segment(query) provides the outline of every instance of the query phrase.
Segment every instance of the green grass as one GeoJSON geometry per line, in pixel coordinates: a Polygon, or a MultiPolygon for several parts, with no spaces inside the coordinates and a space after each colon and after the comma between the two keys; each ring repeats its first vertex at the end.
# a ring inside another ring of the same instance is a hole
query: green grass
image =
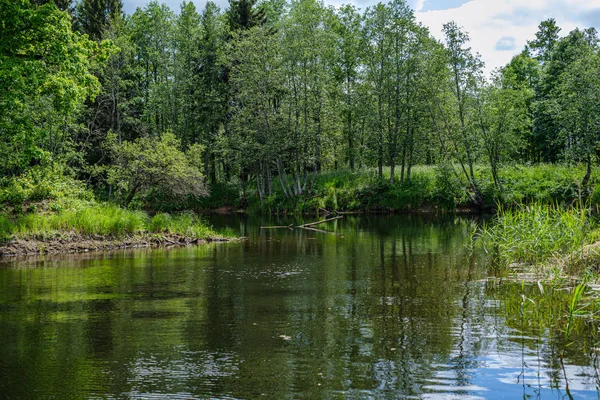
{"type": "MultiPolygon", "coordinates": [[[[554,203],[573,204],[578,201],[580,194],[586,198],[589,194],[578,186],[585,174],[585,166],[577,166],[553,164],[539,164],[531,166],[515,165],[502,168],[500,175],[504,189],[500,200],[508,204],[516,204],[542,202],[548,204],[554,203]]],[[[488,168],[477,168],[482,181],[488,185],[492,185],[491,174],[488,168]]],[[[595,170],[591,178],[592,186],[599,181],[595,170]]]]}
{"type": "Polygon", "coordinates": [[[4,215],[0,215],[0,239],[6,240],[13,238],[25,238],[32,237],[42,239],[50,238],[63,233],[74,233],[89,237],[97,236],[115,238],[121,238],[141,234],[171,234],[183,236],[192,239],[209,239],[223,236],[215,231],[196,216],[189,214],[174,215],[164,214],[158,214],[151,218],[145,212],[125,209],[113,204],[107,204],[92,203],[76,209],[69,209],[56,212],[41,213],[30,213],[23,215],[11,217],[4,215]]]}
{"type": "Polygon", "coordinates": [[[12,238],[31,238],[44,239],[72,233],[90,237],[122,238],[138,235],[152,234],[161,235],[169,234],[182,236],[192,239],[205,239],[226,236],[216,232],[198,217],[192,214],[179,214],[171,215],[162,213],[151,217],[144,211],[126,209],[109,202],[104,203],[95,201],[93,193],[83,183],[67,173],[59,164],[43,167],[34,167],[24,175],[7,178],[0,178],[0,241],[6,241],[12,238]]]}
{"type": "Polygon", "coordinates": [[[562,207],[558,205],[548,205],[538,202],[516,208],[500,208],[492,222],[483,224],[477,238],[487,252],[494,255],[501,266],[506,266],[512,263],[524,263],[530,265],[539,265],[577,252],[585,245],[593,241],[594,233],[589,210],[572,207],[562,207]]]}
{"type": "Polygon", "coordinates": [[[187,214],[172,215],[164,213],[160,213],[151,218],[147,226],[147,231],[154,233],[170,233],[192,238],[203,238],[205,239],[218,236],[231,237],[233,236],[231,232],[225,231],[218,234],[195,215],[187,214]]]}
{"type": "MultiPolygon", "coordinates": [[[[249,213],[283,214],[310,214],[322,209],[342,211],[407,211],[423,208],[452,211],[458,208],[472,208],[465,185],[452,170],[451,166],[413,166],[410,180],[400,181],[397,174],[394,184],[389,183],[390,168],[384,168],[382,179],[378,178],[377,169],[371,168],[356,171],[342,170],[320,173],[315,178],[312,190],[297,198],[285,198],[278,178],[273,181],[274,194],[260,202],[253,189],[249,188],[249,213]]],[[[581,198],[589,199],[592,205],[600,205],[600,188],[593,187],[598,180],[594,172],[591,181],[591,190],[579,188],[579,183],[586,171],[583,166],[552,165],[541,164],[533,166],[504,166],[499,173],[503,188],[501,192],[494,185],[489,167],[476,166],[475,173],[485,206],[494,209],[498,203],[513,207],[521,204],[542,203],[548,204],[557,203],[568,205],[576,204],[581,198]]],[[[453,166],[456,171],[460,170],[458,166],[453,166]]]]}

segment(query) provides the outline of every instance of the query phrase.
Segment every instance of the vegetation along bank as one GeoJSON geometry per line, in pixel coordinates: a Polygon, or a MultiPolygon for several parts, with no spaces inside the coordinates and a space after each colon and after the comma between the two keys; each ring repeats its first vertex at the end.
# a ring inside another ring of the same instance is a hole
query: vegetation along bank
{"type": "Polygon", "coordinates": [[[553,18],[541,22],[537,33],[509,63],[487,77],[482,59],[469,47],[469,34],[451,20],[443,26],[443,40],[438,40],[416,19],[413,10],[402,0],[394,0],[359,10],[352,6],[330,7],[317,0],[232,0],[223,11],[210,0],[201,11],[187,1],[176,11],[155,1],[129,15],[123,12],[122,0],[0,0],[0,206],[0,230],[4,244],[35,239],[38,250],[51,251],[56,241],[111,240],[132,245],[160,242],[185,242],[219,237],[198,218],[200,212],[224,207],[254,213],[283,214],[388,211],[429,211],[486,210],[501,204],[508,209],[534,203],[569,205],[582,202],[593,209],[600,199],[597,178],[600,70],[598,35],[592,27],[563,32],[553,18]]]}

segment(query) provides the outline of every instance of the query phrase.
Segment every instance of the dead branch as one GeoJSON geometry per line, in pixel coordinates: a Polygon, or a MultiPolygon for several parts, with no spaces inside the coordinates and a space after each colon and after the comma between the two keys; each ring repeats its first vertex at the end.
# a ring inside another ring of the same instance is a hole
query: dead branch
{"type": "Polygon", "coordinates": [[[338,233],[331,231],[324,230],[316,228],[300,226],[298,227],[305,230],[315,231],[316,232],[322,233],[335,234],[337,235],[338,233]]]}
{"type": "Polygon", "coordinates": [[[291,224],[287,226],[261,226],[260,229],[280,229],[287,228],[291,230],[293,229],[293,224],[291,224]]]}
{"type": "Polygon", "coordinates": [[[335,217],[307,224],[304,224],[298,227],[304,228],[307,227],[315,226],[324,223],[336,220],[341,219],[344,217],[342,216],[339,216],[335,217]]]}

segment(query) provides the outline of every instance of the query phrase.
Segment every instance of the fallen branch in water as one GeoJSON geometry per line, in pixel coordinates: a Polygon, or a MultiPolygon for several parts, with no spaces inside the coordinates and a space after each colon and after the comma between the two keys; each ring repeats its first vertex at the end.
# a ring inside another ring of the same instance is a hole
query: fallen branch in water
{"type": "Polygon", "coordinates": [[[315,226],[324,223],[336,220],[341,219],[344,217],[342,216],[338,216],[336,217],[335,217],[307,224],[300,225],[299,227],[303,228],[308,227],[315,226]]]}
{"type": "Polygon", "coordinates": [[[280,229],[287,228],[291,230],[293,229],[293,225],[291,224],[287,226],[261,226],[260,229],[280,229]]]}
{"type": "MultiPolygon", "coordinates": [[[[320,232],[325,233],[335,233],[335,232],[318,229],[312,228],[317,225],[336,220],[343,218],[343,216],[338,216],[332,218],[296,226],[298,228],[320,232]]],[[[291,230],[295,227],[291,224],[286,226],[261,226],[260,229],[282,229],[286,228],[291,230]]]]}
{"type": "Polygon", "coordinates": [[[338,233],[331,231],[324,230],[316,228],[299,226],[299,228],[306,230],[308,230],[322,233],[335,234],[337,235],[338,233]]]}

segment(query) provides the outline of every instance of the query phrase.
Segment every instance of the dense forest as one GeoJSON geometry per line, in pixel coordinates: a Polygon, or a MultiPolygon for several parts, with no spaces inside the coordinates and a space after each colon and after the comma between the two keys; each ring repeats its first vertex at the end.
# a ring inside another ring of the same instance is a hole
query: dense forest
{"type": "MultiPolygon", "coordinates": [[[[31,182],[72,179],[94,190],[96,197],[128,206],[158,210],[200,208],[212,189],[212,207],[226,204],[245,209],[249,202],[268,203],[277,197],[282,203],[332,194],[336,188],[319,189],[320,176],[344,170],[336,179],[352,181],[360,171],[369,171],[369,194],[401,187],[415,189],[416,172],[432,165],[431,185],[441,201],[454,203],[460,198],[476,208],[502,197],[508,183],[502,169],[517,165],[555,164],[570,165],[564,174],[572,190],[589,193],[600,140],[600,56],[596,29],[575,29],[564,36],[553,18],[540,23],[538,32],[509,64],[486,76],[483,61],[469,46],[469,34],[452,21],[443,26],[444,40],[436,40],[403,0],[394,0],[360,10],[351,5],[332,7],[318,0],[231,0],[225,11],[209,1],[203,11],[185,1],[177,11],[155,1],[127,16],[120,0],[0,0],[0,173],[4,202],[41,198],[48,194],[35,188],[23,195],[16,192],[31,182]]],[[[328,199],[314,208],[354,208],[357,204],[328,199]]]]}

